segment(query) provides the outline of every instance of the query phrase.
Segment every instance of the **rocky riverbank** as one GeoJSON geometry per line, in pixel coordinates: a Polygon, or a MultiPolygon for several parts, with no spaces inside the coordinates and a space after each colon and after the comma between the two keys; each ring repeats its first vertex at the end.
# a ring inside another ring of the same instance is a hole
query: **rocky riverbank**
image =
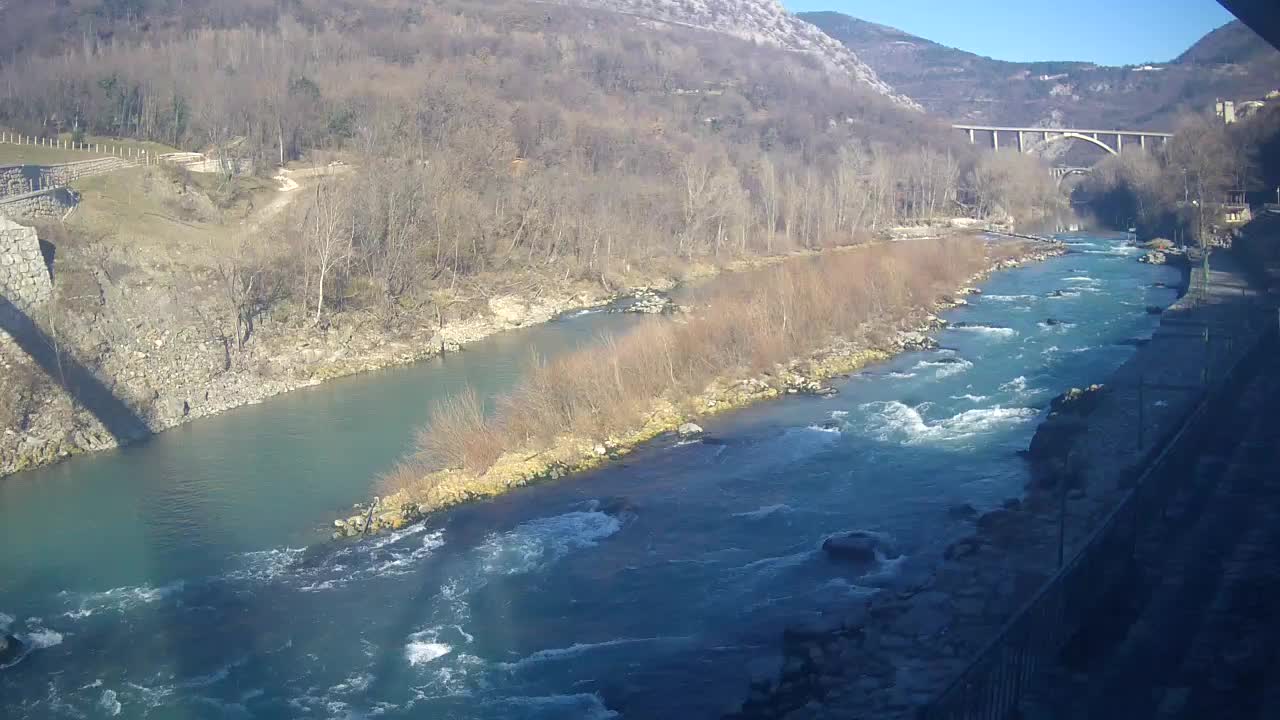
{"type": "Polygon", "coordinates": [[[928,332],[942,326],[936,313],[966,303],[962,295],[978,292],[973,286],[990,273],[1062,254],[1067,249],[1059,243],[1022,244],[1018,257],[1001,260],[970,278],[955,294],[941,298],[930,307],[917,308],[878,343],[866,346],[840,340],[819,353],[795,360],[757,377],[719,379],[696,397],[663,400],[654,405],[644,425],[603,440],[565,436],[547,450],[531,454],[508,453],[484,474],[476,475],[460,469],[437,471],[422,484],[429,490],[414,493],[402,490],[355,507],[352,516],[335,520],[335,539],[402,527],[434,511],[476,499],[494,496],[527,484],[556,479],[588,470],[625,456],[641,444],[667,433],[697,436],[696,420],[787,394],[832,394],[836,391],[826,384],[830,379],[850,373],[903,351],[929,347],[928,332]]]}
{"type": "Polygon", "coordinates": [[[608,304],[620,295],[585,286],[568,292],[530,299],[514,295],[492,296],[474,314],[438,324],[400,322],[389,327],[370,318],[342,317],[319,329],[299,317],[263,318],[251,343],[241,349],[232,348],[233,340],[211,336],[205,323],[174,325],[137,318],[127,340],[110,344],[101,328],[69,323],[60,339],[70,348],[89,347],[96,349],[91,363],[121,401],[137,414],[137,432],[118,438],[46,378],[12,342],[0,347],[0,369],[28,382],[12,391],[25,402],[14,422],[0,437],[0,477],[80,454],[112,448],[204,417],[337,378],[413,362],[460,348],[499,332],[545,322],[566,312],[608,304]]]}

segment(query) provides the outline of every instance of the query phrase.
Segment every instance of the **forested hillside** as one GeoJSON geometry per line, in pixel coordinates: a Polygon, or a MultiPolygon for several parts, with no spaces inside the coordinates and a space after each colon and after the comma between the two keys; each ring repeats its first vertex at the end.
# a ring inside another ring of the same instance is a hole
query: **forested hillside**
{"type": "Polygon", "coordinates": [[[331,194],[354,231],[357,263],[342,263],[335,300],[367,292],[385,299],[418,289],[443,273],[468,274],[514,262],[523,266],[568,263],[569,272],[607,275],[611,263],[651,256],[765,252],[849,242],[871,229],[910,218],[954,214],[971,161],[943,128],[813,54],[790,52],[676,24],[655,25],[631,15],[535,3],[377,0],[343,4],[306,0],[279,6],[255,0],[237,4],[171,3],[143,18],[133,4],[105,3],[76,22],[110,22],[110,37],[85,31],[81,43],[65,36],[62,51],[49,59],[24,56],[4,67],[0,123],[37,135],[84,132],[161,141],[181,148],[247,156],[263,168],[319,152],[345,154],[359,170],[346,181],[358,187],[331,194]]]}

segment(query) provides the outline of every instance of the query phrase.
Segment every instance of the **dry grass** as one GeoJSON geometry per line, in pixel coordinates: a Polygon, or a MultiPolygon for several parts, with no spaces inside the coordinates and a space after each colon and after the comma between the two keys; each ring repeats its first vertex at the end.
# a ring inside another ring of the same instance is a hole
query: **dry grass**
{"type": "Polygon", "coordinates": [[[716,379],[772,372],[779,364],[823,350],[839,338],[872,346],[989,263],[986,244],[975,238],[951,238],[871,246],[807,259],[724,278],[706,289],[686,322],[662,318],[651,319],[622,337],[605,337],[601,343],[534,367],[519,388],[497,401],[495,413],[485,416],[481,400],[470,390],[440,404],[419,437],[419,455],[384,480],[390,490],[411,487],[433,469],[458,468],[480,476],[507,450],[537,452],[565,435],[601,441],[638,428],[662,397],[675,401],[703,392],[716,379]]]}

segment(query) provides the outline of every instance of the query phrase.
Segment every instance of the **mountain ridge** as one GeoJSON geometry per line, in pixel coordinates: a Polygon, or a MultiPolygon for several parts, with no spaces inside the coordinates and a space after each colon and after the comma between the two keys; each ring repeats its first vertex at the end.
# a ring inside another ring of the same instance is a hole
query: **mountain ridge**
{"type": "Polygon", "coordinates": [[[1237,20],[1211,31],[1176,58],[1166,62],[1123,66],[1107,66],[1084,61],[1052,61],[1020,62],[999,60],[954,48],[897,29],[834,12],[799,13],[800,17],[845,44],[892,86],[918,101],[930,112],[958,122],[1038,126],[1054,124],[1160,130],[1171,128],[1178,114],[1208,109],[1218,97],[1239,100],[1259,99],[1280,86],[1280,53],[1237,20]]]}

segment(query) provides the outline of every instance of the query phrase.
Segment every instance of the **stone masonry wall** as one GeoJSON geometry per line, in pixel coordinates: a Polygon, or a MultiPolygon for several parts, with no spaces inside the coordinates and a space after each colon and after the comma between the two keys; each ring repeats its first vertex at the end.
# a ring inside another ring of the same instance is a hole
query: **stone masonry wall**
{"type": "Polygon", "coordinates": [[[78,203],[78,195],[68,188],[62,187],[11,197],[0,197],[0,215],[6,215],[10,218],[32,220],[53,220],[60,219],[78,203]]]}
{"type": "Polygon", "coordinates": [[[0,199],[29,193],[33,191],[62,187],[82,178],[103,174],[135,166],[137,162],[120,158],[110,157],[48,166],[34,165],[0,165],[0,199]]]}
{"type": "Polygon", "coordinates": [[[46,168],[35,165],[12,165],[8,166],[0,166],[0,198],[25,194],[52,184],[52,175],[46,168]]]}
{"type": "Polygon", "coordinates": [[[50,276],[41,252],[35,229],[20,225],[0,214],[0,295],[19,311],[29,314],[46,303],[51,298],[52,288],[50,276]]]}

